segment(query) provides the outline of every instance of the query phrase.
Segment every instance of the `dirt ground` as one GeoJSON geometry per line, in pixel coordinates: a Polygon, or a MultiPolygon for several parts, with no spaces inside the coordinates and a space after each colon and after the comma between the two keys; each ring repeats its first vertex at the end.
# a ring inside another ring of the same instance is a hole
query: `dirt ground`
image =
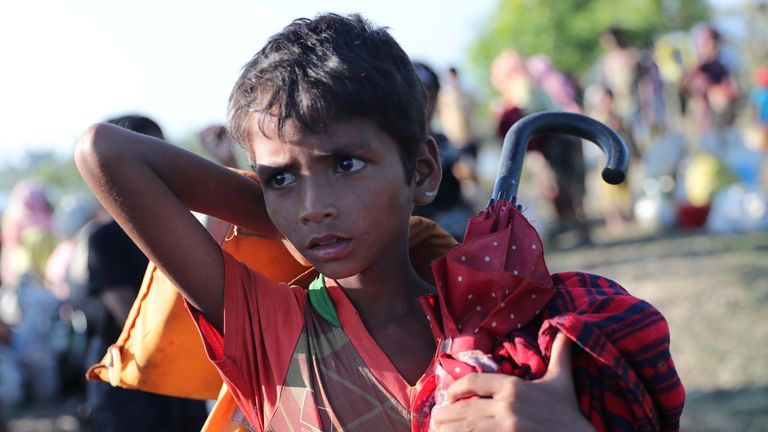
{"type": "MultiPolygon", "coordinates": [[[[768,233],[728,236],[711,236],[701,233],[676,232],[664,235],[650,236],[637,235],[615,242],[597,239],[598,245],[546,251],[551,272],[576,269],[597,273],[618,281],[632,293],[651,302],[665,314],[671,328],[673,357],[688,393],[682,424],[683,431],[768,431],[768,262],[768,233]]],[[[17,413],[11,423],[11,432],[41,432],[82,430],[73,413],[75,401],[66,401],[57,406],[39,407],[17,413]]]]}

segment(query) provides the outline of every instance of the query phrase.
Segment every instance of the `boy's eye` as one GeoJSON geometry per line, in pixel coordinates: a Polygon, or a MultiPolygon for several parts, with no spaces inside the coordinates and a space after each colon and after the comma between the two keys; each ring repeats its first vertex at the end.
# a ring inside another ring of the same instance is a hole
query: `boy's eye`
{"type": "Polygon", "coordinates": [[[295,183],[296,179],[294,175],[286,172],[276,174],[269,179],[269,183],[271,187],[278,189],[284,188],[294,183],[295,183]]]}
{"type": "Polygon", "coordinates": [[[350,173],[358,171],[365,167],[365,163],[359,159],[351,157],[343,157],[345,158],[340,158],[337,164],[337,172],[344,173],[350,173]]]}

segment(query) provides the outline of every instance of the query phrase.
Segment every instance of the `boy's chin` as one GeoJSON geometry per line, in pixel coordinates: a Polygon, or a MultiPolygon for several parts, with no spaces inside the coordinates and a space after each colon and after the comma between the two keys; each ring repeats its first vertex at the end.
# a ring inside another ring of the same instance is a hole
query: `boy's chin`
{"type": "Polygon", "coordinates": [[[327,278],[335,280],[341,280],[358,274],[358,272],[350,269],[348,266],[341,266],[336,263],[332,263],[330,264],[319,264],[314,266],[318,272],[327,278]]]}

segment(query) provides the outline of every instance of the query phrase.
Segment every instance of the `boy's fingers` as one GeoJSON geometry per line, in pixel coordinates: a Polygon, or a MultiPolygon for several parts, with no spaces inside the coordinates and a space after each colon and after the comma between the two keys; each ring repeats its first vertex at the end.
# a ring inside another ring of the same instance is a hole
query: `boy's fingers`
{"type": "Polygon", "coordinates": [[[456,422],[468,418],[490,417],[498,415],[498,411],[497,402],[491,399],[470,399],[460,401],[455,403],[443,406],[436,410],[432,418],[436,425],[441,425],[447,423],[456,422]]]}
{"type": "Polygon", "coordinates": [[[449,386],[447,394],[447,402],[452,403],[462,399],[474,396],[485,397],[493,397],[506,390],[513,391],[514,383],[518,378],[510,376],[493,373],[471,373],[459,379],[449,386]]]}
{"type": "Polygon", "coordinates": [[[572,344],[569,338],[563,332],[558,332],[553,343],[549,365],[545,374],[541,379],[544,380],[559,382],[564,382],[572,387],[572,365],[571,361],[572,353],[572,344]]]}
{"type": "Polygon", "coordinates": [[[439,425],[437,429],[438,432],[458,432],[475,431],[480,432],[484,431],[495,432],[500,430],[499,426],[495,418],[491,417],[480,417],[478,418],[468,418],[460,421],[439,425]]]}

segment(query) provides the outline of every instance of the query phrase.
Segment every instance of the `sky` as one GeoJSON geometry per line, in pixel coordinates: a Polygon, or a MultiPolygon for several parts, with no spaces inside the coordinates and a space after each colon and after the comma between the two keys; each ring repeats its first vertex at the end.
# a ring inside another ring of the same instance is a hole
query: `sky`
{"type": "Polygon", "coordinates": [[[172,142],[212,123],[225,121],[227,98],[243,64],[274,34],[295,18],[312,16],[325,11],[345,13],[359,12],[376,24],[386,26],[412,58],[430,63],[439,70],[465,61],[465,54],[479,26],[487,18],[497,1],[493,0],[454,1],[436,0],[268,0],[221,0],[216,2],[195,0],[67,0],[12,0],[0,2],[0,124],[0,167],[18,163],[27,150],[51,150],[65,158],[70,154],[79,135],[89,124],[128,112],[142,113],[156,119],[172,142]]]}

